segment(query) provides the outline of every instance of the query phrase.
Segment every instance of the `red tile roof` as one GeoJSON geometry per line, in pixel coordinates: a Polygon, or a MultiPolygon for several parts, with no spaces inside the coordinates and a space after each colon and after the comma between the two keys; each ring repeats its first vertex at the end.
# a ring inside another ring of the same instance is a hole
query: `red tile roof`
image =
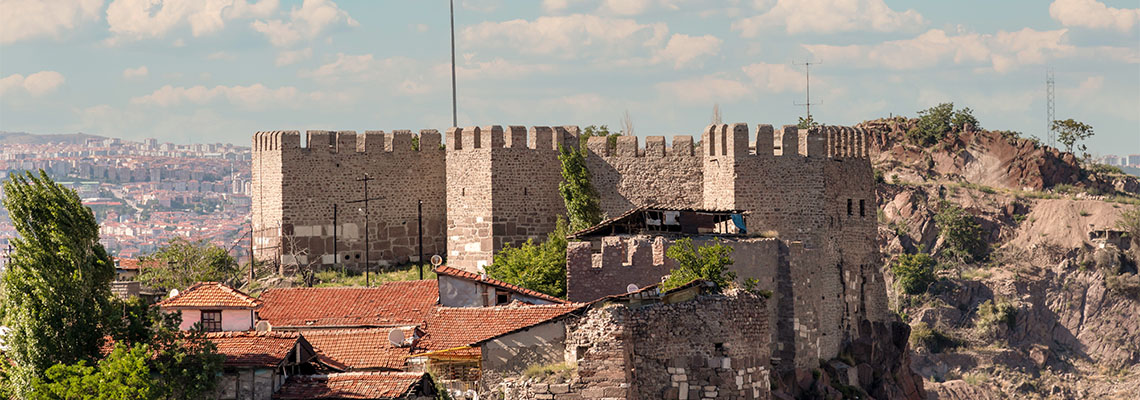
{"type": "Polygon", "coordinates": [[[290,377],[272,398],[281,400],[308,399],[386,399],[401,398],[410,393],[427,378],[425,373],[403,372],[352,372],[324,375],[313,375],[309,376],[299,375],[290,377]]]}
{"type": "Polygon", "coordinates": [[[250,296],[238,290],[218,282],[199,282],[175,296],[164,300],[158,303],[161,308],[166,309],[256,309],[262,305],[261,300],[250,296]]]}
{"type": "Polygon", "coordinates": [[[340,370],[379,369],[403,369],[405,365],[405,359],[410,353],[410,347],[398,347],[391,345],[388,339],[390,331],[394,329],[403,330],[405,338],[411,338],[413,328],[375,328],[371,329],[354,329],[306,330],[302,334],[318,353],[319,359],[326,364],[340,370]]]}
{"type": "Polygon", "coordinates": [[[466,271],[445,266],[439,266],[433,271],[440,275],[445,275],[467,280],[474,281],[516,292],[528,296],[548,301],[554,303],[567,303],[566,300],[502,281],[490,278],[483,278],[478,274],[466,271]]]}
{"type": "Polygon", "coordinates": [[[550,305],[522,305],[517,302],[507,306],[487,307],[438,307],[425,322],[424,329],[427,333],[416,346],[419,353],[449,349],[462,346],[472,345],[549,321],[585,307],[585,303],[573,303],[550,305]]]}
{"type": "Polygon", "coordinates": [[[225,356],[224,365],[228,367],[276,367],[282,363],[299,340],[303,340],[297,332],[274,332],[232,331],[230,332],[217,332],[207,333],[207,338],[216,344],[219,353],[225,356]]]}
{"type": "Polygon", "coordinates": [[[262,294],[263,307],[258,311],[259,319],[268,321],[273,327],[385,327],[419,325],[438,302],[438,285],[436,280],[390,282],[374,288],[303,288],[271,289],[262,294]]]}

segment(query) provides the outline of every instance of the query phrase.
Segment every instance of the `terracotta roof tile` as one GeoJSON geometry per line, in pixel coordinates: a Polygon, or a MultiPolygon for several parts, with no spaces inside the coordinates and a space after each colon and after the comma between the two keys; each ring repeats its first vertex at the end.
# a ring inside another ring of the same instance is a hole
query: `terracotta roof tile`
{"type": "Polygon", "coordinates": [[[423,328],[427,333],[416,346],[419,353],[442,350],[471,345],[509,333],[533,326],[562,316],[585,307],[585,303],[573,303],[550,305],[522,305],[513,302],[512,305],[493,307],[438,307],[428,318],[423,328]]]}
{"type": "Polygon", "coordinates": [[[413,391],[416,386],[426,379],[426,373],[402,372],[351,372],[325,375],[295,376],[290,377],[272,398],[283,400],[306,399],[384,399],[401,398],[413,391]]]}
{"type": "Polygon", "coordinates": [[[410,353],[410,347],[398,347],[391,345],[388,339],[389,332],[394,329],[402,330],[406,338],[411,338],[413,328],[374,328],[372,329],[345,329],[309,330],[301,333],[316,350],[321,361],[335,368],[343,370],[374,369],[403,369],[405,365],[405,359],[410,353]]]}
{"type": "Polygon", "coordinates": [[[238,332],[233,331],[229,332],[217,332],[207,333],[207,338],[216,344],[219,353],[225,356],[225,367],[274,367],[280,365],[294,347],[298,340],[304,340],[295,332],[262,332],[244,331],[238,332]]]}
{"type": "Polygon", "coordinates": [[[204,308],[221,309],[256,309],[261,306],[262,301],[233,288],[218,282],[198,282],[177,295],[157,303],[162,309],[182,309],[187,308],[200,309],[204,308]]]}
{"type": "Polygon", "coordinates": [[[483,278],[478,274],[458,269],[445,266],[440,266],[433,271],[440,275],[445,275],[478,282],[517,292],[529,296],[545,300],[554,303],[567,303],[567,301],[553,296],[502,281],[490,278],[483,278]]]}
{"type": "Polygon", "coordinates": [[[434,280],[417,281],[390,282],[374,288],[303,288],[271,289],[262,294],[263,307],[258,311],[258,319],[268,321],[273,327],[385,327],[419,325],[438,302],[438,283],[434,280]]]}

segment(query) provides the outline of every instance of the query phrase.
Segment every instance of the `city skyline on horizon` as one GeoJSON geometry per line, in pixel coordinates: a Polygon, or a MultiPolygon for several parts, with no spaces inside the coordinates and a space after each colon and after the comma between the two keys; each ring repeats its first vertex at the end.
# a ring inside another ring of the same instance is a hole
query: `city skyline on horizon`
{"type": "MultiPolygon", "coordinates": [[[[718,104],[726,122],[789,124],[804,113],[804,70],[794,62],[823,61],[811,70],[813,113],[818,121],[842,126],[889,115],[915,116],[918,111],[945,101],[972,108],[985,129],[1017,130],[1045,140],[1045,68],[1055,69],[1058,119],[1073,118],[1092,125],[1098,134],[1088,141],[1090,153],[1125,155],[1140,152],[1140,40],[1140,12],[1125,1],[1023,1],[1006,4],[917,5],[891,0],[726,2],[667,0],[616,1],[556,0],[522,4],[492,0],[456,1],[459,125],[618,125],[625,110],[631,115],[637,136],[698,133],[718,104]]],[[[135,140],[147,137],[178,144],[218,142],[246,145],[254,132],[264,130],[446,129],[451,119],[446,2],[409,4],[263,0],[259,2],[218,0],[216,9],[172,0],[144,9],[121,0],[74,2],[51,9],[7,2],[0,32],[0,130],[42,134],[78,132],[135,140]]]]}

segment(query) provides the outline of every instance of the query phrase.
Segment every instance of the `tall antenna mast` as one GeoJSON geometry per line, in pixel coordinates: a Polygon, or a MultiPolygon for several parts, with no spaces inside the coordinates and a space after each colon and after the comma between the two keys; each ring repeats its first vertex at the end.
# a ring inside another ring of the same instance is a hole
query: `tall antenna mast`
{"type": "Polygon", "coordinates": [[[817,105],[820,103],[812,103],[810,99],[810,66],[823,63],[821,61],[817,62],[806,61],[802,63],[793,63],[796,65],[804,66],[805,70],[805,103],[793,103],[794,105],[806,107],[806,115],[805,119],[812,120],[811,107],[813,105],[817,105]]]}
{"type": "Polygon", "coordinates": [[[1055,88],[1054,73],[1052,68],[1047,68],[1046,73],[1046,83],[1047,131],[1047,135],[1049,146],[1055,147],[1055,143],[1056,133],[1052,123],[1055,121],[1055,88]]]}
{"type": "Polygon", "coordinates": [[[449,1],[450,7],[451,50],[451,73],[452,83],[453,127],[457,126],[457,116],[456,93],[456,83],[455,60],[455,46],[454,23],[454,0],[449,1]]]}

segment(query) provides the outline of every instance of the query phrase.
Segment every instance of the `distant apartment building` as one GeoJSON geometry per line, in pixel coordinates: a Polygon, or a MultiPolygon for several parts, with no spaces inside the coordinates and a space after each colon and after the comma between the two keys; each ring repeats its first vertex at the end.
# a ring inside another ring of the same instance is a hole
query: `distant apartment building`
{"type": "Polygon", "coordinates": [[[1140,154],[1131,154],[1133,155],[1128,155],[1127,160],[1128,165],[1131,166],[1136,167],[1140,167],[1140,154]]]}

